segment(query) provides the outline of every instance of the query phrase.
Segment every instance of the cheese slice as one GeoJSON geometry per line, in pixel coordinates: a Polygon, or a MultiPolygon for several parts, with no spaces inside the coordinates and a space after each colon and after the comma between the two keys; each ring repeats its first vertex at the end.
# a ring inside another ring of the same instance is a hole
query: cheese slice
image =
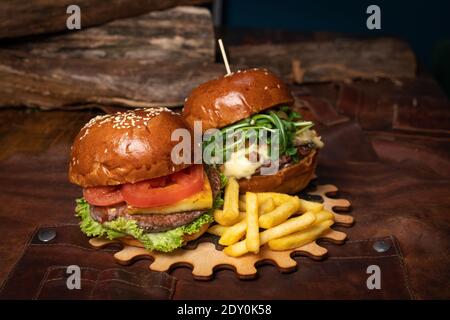
{"type": "Polygon", "coordinates": [[[198,210],[207,210],[212,208],[213,203],[213,199],[211,187],[208,179],[205,174],[204,185],[203,190],[191,196],[173,204],[169,205],[150,208],[138,208],[130,206],[127,207],[127,214],[166,214],[189,211],[198,210]]]}

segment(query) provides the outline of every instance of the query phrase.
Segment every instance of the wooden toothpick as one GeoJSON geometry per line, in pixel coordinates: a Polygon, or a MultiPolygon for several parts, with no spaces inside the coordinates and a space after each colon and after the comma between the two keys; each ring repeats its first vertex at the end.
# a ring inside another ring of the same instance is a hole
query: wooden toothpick
{"type": "Polygon", "coordinates": [[[223,44],[222,39],[218,39],[218,41],[221,52],[225,66],[227,71],[227,75],[231,73],[230,67],[228,61],[225,50],[223,44]]]}

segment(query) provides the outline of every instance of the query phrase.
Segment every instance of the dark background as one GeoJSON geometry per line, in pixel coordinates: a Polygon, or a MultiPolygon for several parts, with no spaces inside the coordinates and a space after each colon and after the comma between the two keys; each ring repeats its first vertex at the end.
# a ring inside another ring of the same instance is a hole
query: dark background
{"type": "Polygon", "coordinates": [[[417,1],[403,1],[383,0],[379,1],[353,0],[349,1],[317,0],[312,1],[296,0],[224,0],[222,4],[223,8],[221,25],[227,28],[266,28],[305,32],[319,31],[338,32],[369,36],[394,36],[402,38],[408,42],[417,55],[419,61],[426,69],[430,70],[450,96],[450,1],[439,0],[417,1]],[[377,4],[381,10],[381,30],[369,30],[366,26],[366,20],[369,15],[365,11],[370,4],[377,4]]]}

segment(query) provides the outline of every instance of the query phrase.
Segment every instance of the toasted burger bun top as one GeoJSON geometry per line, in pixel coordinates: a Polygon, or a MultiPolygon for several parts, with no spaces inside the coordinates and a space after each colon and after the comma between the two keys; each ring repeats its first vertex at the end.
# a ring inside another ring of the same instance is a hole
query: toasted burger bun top
{"type": "Polygon", "coordinates": [[[139,109],[122,113],[99,116],[92,119],[83,127],[76,137],[72,147],[69,169],[69,181],[84,187],[104,186],[131,183],[147,179],[168,175],[189,166],[189,164],[174,165],[171,159],[171,152],[173,147],[178,141],[171,141],[171,133],[178,128],[187,128],[181,116],[174,113],[166,108],[150,108],[148,109],[139,109]]]}
{"type": "Polygon", "coordinates": [[[202,84],[193,90],[187,99],[184,106],[183,115],[190,127],[194,128],[194,121],[198,120],[202,121],[202,131],[212,128],[221,128],[267,109],[281,104],[292,105],[294,100],[287,86],[274,74],[264,69],[255,69],[257,68],[235,72],[218,79],[212,80],[202,84]]]}

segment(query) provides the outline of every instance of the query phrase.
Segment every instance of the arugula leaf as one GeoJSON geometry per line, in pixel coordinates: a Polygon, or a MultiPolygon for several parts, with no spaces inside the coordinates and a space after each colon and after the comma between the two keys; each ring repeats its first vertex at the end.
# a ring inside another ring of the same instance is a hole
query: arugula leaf
{"type": "MultiPolygon", "coordinates": [[[[260,131],[274,132],[274,130],[278,130],[279,144],[278,153],[279,157],[285,154],[291,156],[295,162],[299,155],[294,154],[293,145],[296,133],[309,129],[314,125],[311,121],[302,121],[302,117],[300,113],[294,111],[288,106],[280,106],[279,108],[270,110],[266,112],[259,113],[224,128],[219,131],[219,135],[222,135],[222,141],[227,141],[227,137],[235,139],[233,144],[224,147],[220,146],[222,153],[224,163],[228,160],[231,153],[238,147],[244,145],[245,142],[254,131],[258,132],[258,138],[260,131]]],[[[206,147],[213,143],[215,139],[211,138],[203,142],[203,146],[206,147]]],[[[268,135],[268,148],[271,144],[270,135],[268,135]]],[[[269,155],[274,158],[277,155],[269,155]]],[[[220,148],[217,144],[216,148],[220,148]]]]}
{"type": "Polygon", "coordinates": [[[293,121],[296,120],[302,119],[302,118],[301,114],[295,111],[292,111],[289,115],[289,120],[293,121]]]}
{"type": "Polygon", "coordinates": [[[290,156],[293,156],[297,154],[297,149],[295,147],[291,147],[286,150],[286,154],[290,156]]]}

